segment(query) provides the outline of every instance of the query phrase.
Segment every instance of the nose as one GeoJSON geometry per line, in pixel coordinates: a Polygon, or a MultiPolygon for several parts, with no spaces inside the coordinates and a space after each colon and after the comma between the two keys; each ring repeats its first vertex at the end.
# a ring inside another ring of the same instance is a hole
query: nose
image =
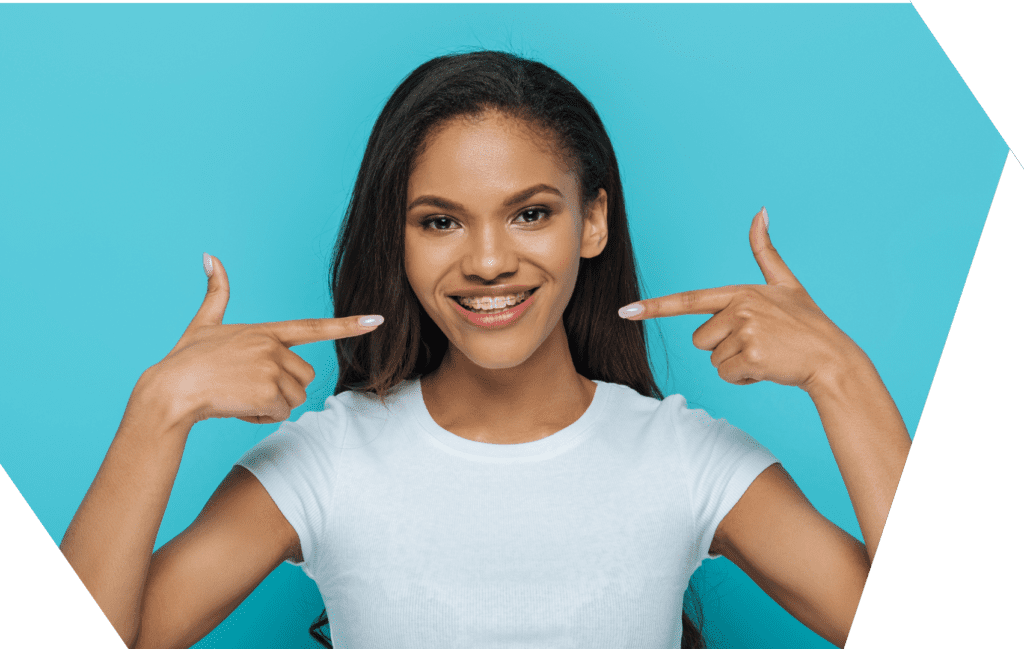
{"type": "Polygon", "coordinates": [[[466,276],[474,276],[484,281],[492,281],[504,275],[512,275],[517,271],[519,258],[514,239],[500,224],[489,223],[476,229],[466,240],[467,249],[462,258],[462,270],[466,276]]]}

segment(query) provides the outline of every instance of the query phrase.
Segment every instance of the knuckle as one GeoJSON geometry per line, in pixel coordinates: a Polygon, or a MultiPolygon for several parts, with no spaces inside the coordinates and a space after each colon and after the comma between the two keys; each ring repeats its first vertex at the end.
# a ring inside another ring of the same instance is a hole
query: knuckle
{"type": "Polygon", "coordinates": [[[746,347],[743,351],[743,355],[746,361],[752,364],[760,364],[763,360],[763,353],[758,347],[746,347]]]}
{"type": "Polygon", "coordinates": [[[246,349],[257,355],[264,356],[268,355],[272,347],[272,341],[263,333],[253,330],[249,330],[239,333],[239,338],[246,349]]]}
{"type": "Polygon", "coordinates": [[[281,345],[277,338],[269,333],[261,337],[261,350],[267,355],[276,355],[281,346],[281,345]]]}
{"type": "Polygon", "coordinates": [[[279,402],[278,406],[276,409],[276,413],[278,417],[278,421],[282,421],[286,420],[290,416],[292,408],[284,398],[282,397],[279,402]]]}
{"type": "Polygon", "coordinates": [[[325,333],[324,321],[321,319],[315,319],[311,318],[309,319],[304,319],[303,324],[313,335],[319,337],[325,333]]]}
{"type": "Polygon", "coordinates": [[[754,313],[750,305],[746,303],[744,303],[737,307],[735,311],[735,315],[739,318],[745,320],[750,320],[754,318],[754,313]]]}
{"type": "Polygon", "coordinates": [[[279,397],[279,389],[276,383],[262,382],[260,386],[258,394],[258,401],[263,404],[275,405],[279,397]]]}
{"type": "Polygon", "coordinates": [[[275,380],[280,375],[281,369],[277,362],[270,358],[264,357],[259,360],[259,361],[256,369],[260,376],[267,380],[275,380]]]}
{"type": "Polygon", "coordinates": [[[251,325],[244,325],[244,328],[239,331],[239,335],[245,336],[251,339],[251,344],[259,346],[270,346],[274,344],[276,339],[271,331],[263,324],[255,324],[251,325]]]}
{"type": "Polygon", "coordinates": [[[303,373],[303,379],[304,383],[303,387],[309,385],[316,377],[316,373],[315,369],[312,365],[307,362],[303,361],[302,369],[303,373]]]}
{"type": "Polygon", "coordinates": [[[740,294],[735,301],[738,310],[743,310],[746,312],[752,312],[755,307],[759,302],[759,296],[755,293],[744,290],[740,294]]]}

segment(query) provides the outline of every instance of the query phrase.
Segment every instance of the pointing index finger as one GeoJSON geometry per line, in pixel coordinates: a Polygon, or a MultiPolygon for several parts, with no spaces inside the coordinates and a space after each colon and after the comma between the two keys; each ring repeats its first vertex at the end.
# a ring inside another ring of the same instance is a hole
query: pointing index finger
{"type": "Polygon", "coordinates": [[[653,318],[692,314],[715,314],[726,308],[739,288],[737,285],[688,291],[640,301],[622,308],[619,313],[624,317],[633,320],[643,320],[653,318]],[[634,306],[642,306],[642,312],[636,313],[628,309],[634,306]]]}
{"type": "Polygon", "coordinates": [[[378,315],[372,316],[353,316],[341,318],[315,318],[273,322],[265,324],[282,343],[289,347],[321,341],[340,339],[364,334],[370,332],[383,322],[383,317],[378,315]]]}

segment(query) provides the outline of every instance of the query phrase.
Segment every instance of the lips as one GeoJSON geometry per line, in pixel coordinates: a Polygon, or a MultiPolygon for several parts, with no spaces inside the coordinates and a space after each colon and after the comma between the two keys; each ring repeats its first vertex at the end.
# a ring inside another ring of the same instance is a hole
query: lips
{"type": "MultiPolygon", "coordinates": [[[[453,308],[470,323],[479,327],[490,329],[503,328],[517,321],[522,315],[535,301],[536,291],[538,287],[527,289],[528,294],[525,300],[515,306],[509,307],[489,313],[480,313],[474,312],[462,306],[456,298],[465,296],[449,295],[453,308]]],[[[497,296],[508,295],[509,293],[502,292],[497,296]]],[[[503,287],[507,290],[513,287],[503,287]]]]}

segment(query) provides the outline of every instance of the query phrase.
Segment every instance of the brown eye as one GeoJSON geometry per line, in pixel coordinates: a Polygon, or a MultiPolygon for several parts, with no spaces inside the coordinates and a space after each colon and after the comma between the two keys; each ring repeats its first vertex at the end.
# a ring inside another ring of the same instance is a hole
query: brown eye
{"type": "Polygon", "coordinates": [[[425,229],[446,230],[451,229],[454,224],[453,220],[447,217],[434,217],[426,219],[422,222],[422,227],[425,229]]]}
{"type": "Polygon", "coordinates": [[[534,223],[550,217],[550,213],[547,209],[541,208],[530,208],[518,214],[527,222],[530,223],[534,223]]]}

